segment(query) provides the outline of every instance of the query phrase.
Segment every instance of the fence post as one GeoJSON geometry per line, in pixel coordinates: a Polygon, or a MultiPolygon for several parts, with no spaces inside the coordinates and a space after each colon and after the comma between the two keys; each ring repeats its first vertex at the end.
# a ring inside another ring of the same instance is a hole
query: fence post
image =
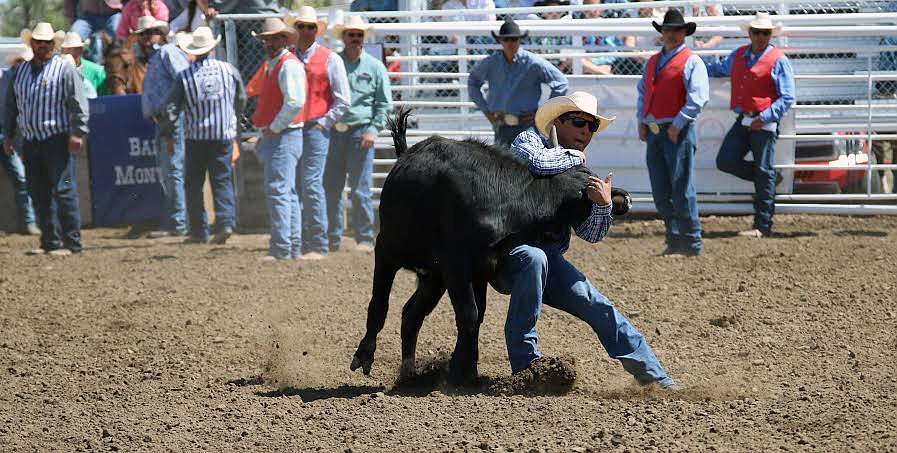
{"type": "MultiPolygon", "coordinates": [[[[459,35],[458,39],[459,43],[459,47],[458,56],[464,56],[468,55],[467,35],[459,35]]],[[[465,78],[465,83],[461,83],[462,86],[459,90],[459,101],[462,102],[469,98],[466,80],[465,78]]],[[[458,60],[458,73],[465,73],[469,72],[468,64],[468,60],[463,58],[458,60]]],[[[460,112],[465,114],[469,113],[469,107],[463,105],[460,112]]],[[[458,80],[459,84],[463,80],[459,76],[458,80]]]]}
{"type": "Polygon", "coordinates": [[[224,22],[225,34],[226,60],[236,68],[239,68],[237,58],[237,47],[238,47],[235,23],[232,19],[229,19],[224,22]]]}
{"type": "Polygon", "coordinates": [[[872,104],[873,92],[872,69],[872,56],[868,54],[867,59],[867,145],[867,172],[866,176],[867,190],[867,199],[871,199],[872,189],[872,167],[874,154],[873,149],[872,137],[873,133],[872,124],[872,104]]]}

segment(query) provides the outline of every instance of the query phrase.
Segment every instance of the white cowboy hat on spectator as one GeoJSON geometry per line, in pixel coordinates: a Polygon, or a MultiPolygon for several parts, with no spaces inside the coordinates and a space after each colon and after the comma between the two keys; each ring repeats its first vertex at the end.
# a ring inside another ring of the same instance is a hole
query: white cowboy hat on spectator
{"type": "Polygon", "coordinates": [[[773,25],[769,12],[757,12],[753,19],[751,21],[742,23],[740,26],[744,32],[749,33],[750,29],[766,30],[770,30],[772,36],[777,36],[781,30],[781,26],[773,25]]]}
{"type": "Polygon", "coordinates": [[[358,30],[364,32],[364,38],[368,39],[373,32],[373,25],[364,22],[364,21],[360,16],[354,15],[356,16],[346,16],[343,24],[338,24],[334,26],[332,32],[333,36],[341,40],[344,32],[348,30],[358,30]]]}
{"type": "Polygon", "coordinates": [[[33,30],[27,29],[23,29],[20,33],[20,37],[23,43],[27,46],[30,46],[31,38],[42,41],[54,41],[54,45],[57,46],[61,43],[64,38],[64,34],[56,33],[54,31],[51,24],[45,22],[41,22],[36,25],[33,30]]]}
{"type": "Polygon", "coordinates": [[[65,34],[65,35],[61,45],[62,49],[69,48],[83,48],[85,44],[81,39],[80,35],[75,32],[69,32],[65,34]]]}
{"type": "Polygon", "coordinates": [[[130,34],[140,34],[146,31],[156,29],[160,30],[162,35],[168,35],[169,31],[169,26],[167,22],[156,18],[152,16],[143,16],[138,18],[137,29],[131,29],[130,34]]]}
{"type": "Polygon", "coordinates": [[[217,46],[221,39],[220,34],[217,38],[213,37],[211,29],[205,26],[200,26],[193,33],[187,34],[182,38],[177,40],[177,45],[185,52],[192,55],[203,55],[209,53],[217,46]]]}
{"type": "Polygon", "coordinates": [[[30,47],[22,46],[19,50],[8,55],[5,60],[5,64],[8,66],[11,66],[20,60],[23,61],[29,61],[34,57],[33,52],[30,47]]]}
{"type": "Polygon", "coordinates": [[[286,25],[283,20],[276,18],[266,18],[262,25],[262,31],[258,33],[254,31],[251,32],[252,36],[261,39],[266,39],[281,34],[287,36],[290,40],[294,40],[297,36],[296,30],[291,27],[286,25]]]}
{"type": "Polygon", "coordinates": [[[598,105],[597,100],[593,95],[579,90],[568,95],[555,97],[545,102],[537,111],[535,115],[535,124],[540,133],[548,137],[553,121],[566,112],[584,112],[598,119],[600,122],[598,129],[594,134],[598,134],[615,121],[616,117],[609,117],[603,116],[598,113],[598,105]]]}
{"type": "Polygon", "coordinates": [[[317,30],[316,35],[321,35],[326,31],[328,23],[326,19],[318,19],[316,11],[313,7],[305,5],[300,7],[297,11],[297,14],[287,13],[284,19],[285,24],[291,28],[293,28],[297,22],[298,23],[317,24],[317,30]]]}

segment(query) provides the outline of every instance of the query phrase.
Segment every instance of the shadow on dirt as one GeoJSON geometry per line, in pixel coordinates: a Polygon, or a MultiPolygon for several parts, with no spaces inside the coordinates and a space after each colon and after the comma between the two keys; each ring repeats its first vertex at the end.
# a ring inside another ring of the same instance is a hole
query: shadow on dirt
{"type": "Polygon", "coordinates": [[[351,399],[380,392],[383,392],[384,388],[380,386],[364,386],[342,385],[335,388],[299,388],[289,387],[263,392],[256,392],[257,396],[274,398],[279,397],[284,397],[299,396],[305,402],[337,398],[342,399],[351,399]]]}
{"type": "Polygon", "coordinates": [[[887,231],[869,230],[836,230],[832,232],[834,235],[842,237],[887,237],[889,233],[887,231]]]}

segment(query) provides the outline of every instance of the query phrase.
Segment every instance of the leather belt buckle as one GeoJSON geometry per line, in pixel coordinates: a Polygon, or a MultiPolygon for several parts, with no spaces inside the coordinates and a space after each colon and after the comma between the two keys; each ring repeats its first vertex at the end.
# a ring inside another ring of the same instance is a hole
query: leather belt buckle
{"type": "Polygon", "coordinates": [[[652,121],[653,122],[648,123],[648,127],[651,132],[656,135],[660,133],[660,128],[658,124],[656,122],[652,121]]]}
{"type": "Polygon", "coordinates": [[[341,122],[337,122],[333,126],[335,130],[342,133],[348,131],[350,126],[345,123],[341,122]]]}
{"type": "Polygon", "coordinates": [[[518,126],[520,123],[519,117],[515,115],[511,114],[505,114],[502,116],[502,120],[506,126],[518,126]]]}

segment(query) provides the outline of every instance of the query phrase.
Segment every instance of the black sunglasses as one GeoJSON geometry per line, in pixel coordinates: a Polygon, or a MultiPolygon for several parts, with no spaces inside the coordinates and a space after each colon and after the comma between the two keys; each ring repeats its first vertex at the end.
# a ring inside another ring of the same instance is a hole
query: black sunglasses
{"type": "Polygon", "coordinates": [[[298,23],[293,27],[297,30],[317,30],[318,27],[317,24],[302,24],[298,23]]]}
{"type": "Polygon", "coordinates": [[[567,116],[563,116],[560,118],[562,122],[570,122],[573,126],[577,128],[581,128],[587,125],[591,133],[596,133],[600,126],[600,120],[598,119],[591,121],[581,117],[567,116]]]}
{"type": "Polygon", "coordinates": [[[753,34],[761,35],[766,36],[770,36],[771,34],[771,30],[763,30],[751,28],[750,31],[753,34]]]}
{"type": "Polygon", "coordinates": [[[364,37],[364,33],[362,32],[345,32],[346,37],[351,38],[362,38],[364,37]]]}
{"type": "Polygon", "coordinates": [[[520,40],[522,38],[516,37],[504,37],[500,39],[503,42],[516,42],[520,40]]]}

